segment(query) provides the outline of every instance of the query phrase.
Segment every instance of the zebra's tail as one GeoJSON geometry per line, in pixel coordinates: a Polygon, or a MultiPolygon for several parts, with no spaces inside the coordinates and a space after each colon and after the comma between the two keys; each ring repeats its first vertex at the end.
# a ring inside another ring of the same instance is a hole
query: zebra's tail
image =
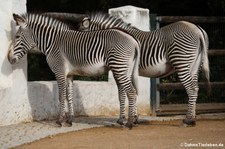
{"type": "Polygon", "coordinates": [[[202,69],[204,76],[205,79],[207,84],[207,89],[209,94],[211,93],[210,78],[210,71],[209,66],[208,53],[209,41],[207,33],[199,26],[198,27],[201,31],[203,36],[200,37],[201,46],[202,62],[202,69]]]}
{"type": "Polygon", "coordinates": [[[135,52],[134,63],[132,77],[133,82],[132,82],[135,89],[137,93],[138,96],[139,88],[138,81],[139,71],[139,67],[140,53],[140,46],[139,42],[137,42],[138,44],[135,49],[135,52]]]}

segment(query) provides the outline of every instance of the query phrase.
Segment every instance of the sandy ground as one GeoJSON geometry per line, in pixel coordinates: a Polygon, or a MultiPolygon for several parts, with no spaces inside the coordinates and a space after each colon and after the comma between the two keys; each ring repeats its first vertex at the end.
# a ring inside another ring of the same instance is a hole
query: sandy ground
{"type": "Polygon", "coordinates": [[[161,149],[166,148],[170,149],[183,148],[217,148],[215,149],[225,148],[225,120],[198,120],[196,127],[185,127],[181,126],[181,120],[174,120],[172,121],[163,121],[165,122],[154,121],[141,123],[138,127],[135,127],[131,130],[115,125],[105,127],[95,128],[77,131],[48,137],[31,143],[16,147],[15,149],[84,149],[88,148],[95,149],[156,149],[161,149]]]}

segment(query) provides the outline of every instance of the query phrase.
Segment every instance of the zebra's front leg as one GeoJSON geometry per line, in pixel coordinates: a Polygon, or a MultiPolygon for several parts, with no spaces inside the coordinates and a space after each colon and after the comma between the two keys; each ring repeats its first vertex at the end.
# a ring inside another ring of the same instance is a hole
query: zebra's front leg
{"type": "Polygon", "coordinates": [[[59,79],[61,80],[57,79],[59,94],[60,108],[60,112],[59,117],[56,122],[56,124],[59,124],[57,125],[62,126],[62,124],[66,115],[66,114],[65,110],[66,111],[65,107],[66,97],[66,85],[65,80],[59,79]]]}
{"type": "Polygon", "coordinates": [[[124,122],[126,118],[125,115],[125,106],[126,94],[124,90],[122,89],[118,89],[119,96],[120,108],[120,115],[118,120],[117,121],[118,124],[123,125],[124,125],[124,122]]]}
{"type": "Polygon", "coordinates": [[[66,114],[65,110],[66,112],[65,107],[66,102],[65,98],[61,98],[60,101],[60,113],[58,118],[56,122],[56,124],[57,124],[61,127],[64,120],[66,116],[66,114]]]}
{"type": "Polygon", "coordinates": [[[67,79],[67,98],[68,108],[69,112],[68,117],[66,121],[66,123],[70,126],[72,126],[73,119],[74,115],[73,104],[73,76],[69,76],[67,79]]]}

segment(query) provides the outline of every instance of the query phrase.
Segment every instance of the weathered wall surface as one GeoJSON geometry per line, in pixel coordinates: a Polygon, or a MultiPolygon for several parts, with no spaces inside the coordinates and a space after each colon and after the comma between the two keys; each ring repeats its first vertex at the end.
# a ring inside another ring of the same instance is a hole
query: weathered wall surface
{"type": "Polygon", "coordinates": [[[30,104],[28,99],[27,86],[27,62],[25,57],[18,65],[12,66],[10,65],[7,59],[7,53],[9,45],[15,32],[15,25],[12,21],[12,13],[22,13],[26,12],[26,0],[0,0],[0,16],[1,20],[0,27],[0,70],[1,68],[0,78],[0,126],[5,125],[26,121],[30,121],[32,119],[30,109],[30,104]]]}
{"type": "MultiPolygon", "coordinates": [[[[75,116],[112,116],[119,115],[119,106],[118,93],[117,88],[114,82],[98,82],[92,81],[94,82],[84,81],[74,81],[74,92],[73,99],[75,116]]],[[[52,119],[56,118],[59,111],[58,89],[56,81],[37,81],[33,82],[28,82],[28,97],[30,102],[31,110],[31,114],[35,120],[52,119]]],[[[145,103],[147,102],[141,99],[138,102],[138,110],[141,115],[150,115],[150,105],[145,103]]]]}
{"type": "MultiPolygon", "coordinates": [[[[75,116],[86,115],[84,116],[111,115],[117,115],[119,112],[119,104],[117,92],[117,88],[114,83],[104,82],[74,81],[74,92],[73,99],[74,106],[75,116]]],[[[59,111],[58,88],[56,81],[37,81],[35,82],[29,82],[28,85],[29,99],[30,99],[32,114],[35,120],[49,119],[56,118],[57,114],[59,111]]]]}
{"type": "Polygon", "coordinates": [[[131,25],[136,27],[141,30],[145,31],[149,31],[150,29],[150,25],[149,10],[147,9],[136,7],[128,5],[129,6],[124,6],[116,8],[109,9],[109,14],[120,17],[126,22],[129,23],[131,23],[131,25]]]}
{"type": "MultiPolygon", "coordinates": [[[[26,11],[26,0],[0,0],[1,3],[0,8],[0,17],[4,20],[5,24],[0,24],[0,65],[1,69],[0,78],[0,126],[33,120],[53,119],[56,118],[59,112],[58,89],[56,81],[43,81],[27,82],[27,62],[25,58],[13,67],[7,62],[7,51],[11,40],[15,32],[15,25],[12,21],[12,13],[21,13],[26,11]]],[[[98,82],[74,81],[74,110],[76,116],[83,115],[95,116],[100,115],[119,115],[119,105],[117,88],[115,82],[110,74],[108,82],[98,82]]],[[[137,102],[139,114],[143,115],[147,115],[151,114],[150,105],[150,89],[149,78],[140,78],[140,94],[137,102]]],[[[118,10],[122,12],[127,18],[131,18],[131,22],[134,26],[139,27],[138,24],[141,25],[140,29],[145,30],[149,30],[149,25],[147,22],[145,28],[143,25],[145,20],[149,20],[148,10],[129,6],[129,11],[118,10]]]]}

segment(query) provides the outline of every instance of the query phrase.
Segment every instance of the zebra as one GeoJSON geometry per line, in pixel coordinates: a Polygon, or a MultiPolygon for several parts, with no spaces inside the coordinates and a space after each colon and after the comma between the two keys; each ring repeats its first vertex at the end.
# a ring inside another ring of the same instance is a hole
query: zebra
{"type": "MultiPolygon", "coordinates": [[[[200,27],[186,21],[179,21],[168,25],[157,30],[152,31],[148,32],[142,31],[125,22],[120,18],[104,13],[93,13],[87,14],[87,17],[84,17],[82,21],[78,23],[81,29],[79,30],[94,30],[114,28],[121,28],[125,30],[130,34],[134,36],[140,42],[141,46],[139,70],[139,75],[146,77],[154,77],[161,78],[169,75],[175,72],[177,73],[179,79],[185,88],[189,98],[188,105],[188,110],[186,116],[183,120],[183,124],[186,126],[196,126],[196,102],[197,100],[199,87],[198,86],[198,75],[200,67],[202,68],[209,92],[210,92],[210,84],[208,52],[208,45],[209,47],[208,37],[207,33],[200,27]]],[[[122,104],[121,106],[123,111],[124,106],[122,104]]]]}
{"type": "MultiPolygon", "coordinates": [[[[90,76],[103,74],[111,70],[116,81],[119,93],[125,93],[129,101],[129,110],[128,119],[126,126],[130,128],[134,125],[135,118],[134,117],[136,108],[135,104],[138,93],[138,70],[140,53],[139,44],[133,37],[128,34],[116,29],[109,29],[97,31],[85,32],[70,30],[70,26],[67,24],[54,18],[44,15],[32,13],[26,13],[22,15],[13,14],[13,18],[19,26],[18,30],[9,49],[8,55],[8,59],[11,64],[17,63],[29,51],[33,49],[39,49],[46,57],[47,62],[50,68],[55,75],[58,84],[60,107],[60,113],[56,123],[61,127],[63,122],[72,127],[73,111],[73,105],[72,101],[73,91],[73,75],[90,76]],[[68,117],[66,117],[66,113],[65,104],[68,104],[68,117]]],[[[119,95],[119,98],[124,98],[123,95],[119,95]]]]}

